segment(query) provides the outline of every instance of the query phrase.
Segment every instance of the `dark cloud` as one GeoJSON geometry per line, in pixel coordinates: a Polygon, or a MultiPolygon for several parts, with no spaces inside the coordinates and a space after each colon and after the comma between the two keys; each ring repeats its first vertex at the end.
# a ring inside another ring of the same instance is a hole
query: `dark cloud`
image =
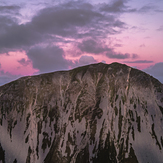
{"type": "Polygon", "coordinates": [[[64,8],[58,6],[58,7],[47,8],[40,11],[37,16],[34,17],[31,22],[36,31],[37,31],[45,33],[55,34],[63,36],[68,36],[72,35],[73,36],[77,31],[76,27],[82,27],[87,25],[93,21],[97,21],[101,19],[102,19],[103,16],[99,13],[93,11],[80,8],[74,9],[73,7],[72,9],[64,8]]]}
{"type": "Polygon", "coordinates": [[[113,51],[109,53],[106,53],[106,55],[108,58],[117,59],[125,59],[130,58],[130,54],[126,53],[125,54],[117,53],[113,51]]]}
{"type": "Polygon", "coordinates": [[[125,4],[126,1],[120,0],[116,0],[114,1],[110,4],[104,4],[101,8],[102,11],[112,12],[115,13],[120,12],[124,12],[126,9],[127,8],[125,4]]]}
{"type": "Polygon", "coordinates": [[[30,60],[26,60],[25,58],[20,59],[22,60],[18,60],[18,64],[19,63],[24,66],[28,66],[31,62],[30,60]]]}
{"type": "Polygon", "coordinates": [[[111,48],[106,45],[105,42],[101,42],[97,40],[91,39],[87,39],[89,40],[83,40],[81,44],[80,42],[77,47],[83,52],[84,52],[92,54],[100,54],[105,55],[109,58],[116,59],[126,59],[132,57],[133,59],[138,58],[138,55],[137,54],[133,54],[131,55],[127,53],[124,54],[115,52],[114,49],[115,48],[111,48]]]}
{"type": "Polygon", "coordinates": [[[163,13],[163,10],[159,9],[155,9],[155,12],[162,13],[163,13]]]}
{"type": "Polygon", "coordinates": [[[91,53],[96,54],[97,54],[103,53],[107,51],[111,51],[113,50],[109,48],[105,45],[101,45],[103,44],[100,42],[98,42],[92,39],[87,39],[89,40],[83,40],[81,44],[80,42],[78,45],[78,48],[83,52],[91,53]]]}
{"type": "Polygon", "coordinates": [[[142,70],[149,74],[156,78],[161,82],[163,83],[163,62],[159,62],[159,63],[154,64],[156,65],[150,66],[149,68],[142,70]]]}
{"type": "MultiPolygon", "coordinates": [[[[36,46],[41,43],[54,42],[64,42],[66,37],[75,39],[86,38],[95,38],[93,39],[102,38],[106,38],[110,34],[116,34],[121,32],[126,29],[126,24],[118,19],[117,15],[108,14],[100,11],[105,11],[117,13],[127,12],[131,12],[131,9],[126,5],[129,0],[116,0],[108,4],[103,4],[98,11],[98,6],[94,5],[80,1],[71,1],[42,9],[35,15],[33,17],[29,23],[23,24],[19,24],[17,20],[11,16],[0,16],[0,52],[10,50],[19,49],[23,49],[28,50],[32,46],[36,46]],[[61,37],[63,38],[58,39],[57,36],[61,37]]],[[[21,7],[14,5],[12,6],[1,6],[0,11],[18,11],[21,7]]],[[[90,53],[92,53],[94,49],[88,49],[90,48],[85,46],[83,41],[83,45],[79,45],[79,48],[84,51],[90,50],[90,53]]],[[[95,55],[106,49],[103,47],[102,49],[96,48],[94,51],[95,55]]],[[[149,10],[152,6],[145,6],[140,9],[140,12],[144,10],[149,10]]]]}
{"type": "Polygon", "coordinates": [[[150,9],[155,9],[153,7],[155,6],[152,6],[148,4],[148,5],[141,7],[138,11],[143,13],[144,12],[148,12],[152,10],[150,9]]]}
{"type": "Polygon", "coordinates": [[[125,23],[119,20],[115,20],[113,23],[113,27],[114,27],[123,28],[121,29],[125,28],[125,23]]]}
{"type": "Polygon", "coordinates": [[[161,10],[156,6],[152,4],[148,4],[144,6],[139,9],[137,9],[137,12],[143,13],[152,12],[163,12],[163,10],[161,10]]]}
{"type": "Polygon", "coordinates": [[[103,11],[111,13],[115,13],[118,14],[116,13],[130,12],[134,12],[137,10],[135,9],[128,8],[130,7],[125,4],[129,1],[127,0],[115,0],[113,1],[111,2],[113,3],[107,4],[106,3],[102,5],[100,9],[102,10],[100,11],[103,11]]]}
{"type": "MultiPolygon", "coordinates": [[[[69,69],[69,67],[73,67],[72,68],[89,64],[98,62],[91,56],[86,56],[88,55],[82,56],[78,59],[80,60],[76,60],[73,64],[73,62],[64,58],[64,51],[60,48],[56,46],[50,46],[48,47],[35,47],[29,50],[29,51],[27,54],[29,58],[33,64],[33,68],[38,69],[39,71],[39,73],[52,72],[52,71],[65,70],[69,69]]],[[[31,62],[23,58],[18,62],[24,65],[25,65],[31,62]]]]}
{"type": "Polygon", "coordinates": [[[137,54],[132,54],[132,59],[135,59],[139,57],[139,55],[137,54]]]}
{"type": "Polygon", "coordinates": [[[7,21],[9,21],[13,24],[9,25],[6,23],[5,25],[4,23],[4,31],[0,33],[0,51],[2,51],[4,49],[16,49],[14,48],[20,49],[24,47],[31,46],[41,41],[43,36],[39,33],[31,28],[31,25],[29,24],[24,25],[24,24],[19,25],[14,22],[10,21],[10,19],[7,21]]]}
{"type": "Polygon", "coordinates": [[[115,27],[124,28],[125,24],[125,23],[119,20],[115,17],[111,15],[107,15],[107,16],[97,10],[95,10],[95,7],[88,3],[74,2],[73,3],[72,1],[67,3],[53,7],[43,9],[33,18],[31,23],[36,30],[44,33],[55,34],[66,37],[80,37],[83,35],[84,38],[87,34],[87,36],[99,35],[101,36],[104,31],[106,36],[106,31],[107,29],[107,33],[118,33],[111,28],[115,27]],[[82,30],[82,35],[81,33],[82,30]]]}
{"type": "MultiPolygon", "coordinates": [[[[53,42],[57,42],[59,41],[64,42],[65,37],[77,39],[80,38],[90,37],[94,37],[107,38],[106,34],[115,34],[120,32],[125,29],[125,23],[119,20],[113,15],[106,15],[98,11],[95,7],[88,3],[74,2],[73,1],[63,4],[59,4],[59,5],[48,8],[41,9],[36,15],[34,15],[31,21],[25,24],[19,24],[17,20],[14,18],[7,16],[0,17],[0,51],[6,50],[6,49],[10,50],[17,49],[28,49],[32,46],[49,41],[53,42]],[[57,35],[63,38],[60,40],[57,39],[57,35]],[[115,30],[114,27],[118,27],[118,30],[115,30]]],[[[7,8],[12,8],[11,6],[7,8]]]]}
{"type": "Polygon", "coordinates": [[[147,60],[137,60],[133,61],[127,61],[124,63],[153,63],[153,61],[147,60]]]}
{"type": "Polygon", "coordinates": [[[67,1],[66,3],[62,3],[60,6],[64,9],[65,8],[74,9],[78,9],[82,8],[87,10],[91,10],[95,7],[91,4],[83,1],[67,1]]]}
{"type": "Polygon", "coordinates": [[[12,18],[8,16],[2,16],[1,14],[0,19],[0,34],[2,34],[6,32],[8,28],[17,24],[16,19],[12,18]]]}
{"type": "Polygon", "coordinates": [[[4,12],[10,13],[17,12],[20,10],[20,6],[14,5],[10,5],[6,6],[0,6],[0,11],[1,13],[4,12]]]}
{"type": "Polygon", "coordinates": [[[108,4],[104,3],[100,8],[100,10],[106,12],[115,14],[120,13],[118,14],[125,13],[139,13],[143,14],[141,13],[154,12],[163,12],[163,10],[159,9],[160,8],[152,4],[150,4],[144,5],[144,6],[138,9],[139,8],[131,8],[128,6],[127,5],[128,0],[113,0],[115,1],[111,1],[113,2],[108,4]]]}
{"type": "Polygon", "coordinates": [[[27,54],[29,58],[32,62],[33,64],[33,68],[38,69],[41,73],[46,72],[60,70],[64,70],[68,69],[68,66],[72,64],[72,62],[65,59],[64,56],[64,51],[60,48],[56,46],[50,46],[48,47],[35,47],[29,50],[29,52],[27,54]]]}

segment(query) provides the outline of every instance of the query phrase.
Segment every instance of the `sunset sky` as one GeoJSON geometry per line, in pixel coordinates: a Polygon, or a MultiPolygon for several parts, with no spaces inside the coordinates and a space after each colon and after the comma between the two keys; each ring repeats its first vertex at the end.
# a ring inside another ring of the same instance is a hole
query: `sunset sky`
{"type": "Polygon", "coordinates": [[[0,3],[0,85],[2,85],[18,78],[22,76],[33,75],[55,71],[72,69],[72,68],[92,63],[102,62],[107,63],[117,62],[125,64],[144,71],[155,77],[163,83],[163,0],[88,0],[39,0],[35,1],[31,0],[2,0],[0,3]]]}

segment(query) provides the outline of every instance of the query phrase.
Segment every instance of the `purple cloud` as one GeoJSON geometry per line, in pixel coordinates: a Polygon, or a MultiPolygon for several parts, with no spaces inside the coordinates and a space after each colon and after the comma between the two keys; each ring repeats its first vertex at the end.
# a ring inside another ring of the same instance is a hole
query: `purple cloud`
{"type": "Polygon", "coordinates": [[[0,72],[0,86],[5,84],[6,83],[10,82],[19,78],[21,76],[19,75],[12,75],[12,74],[8,72],[4,72],[2,69],[0,72]]]}
{"type": "Polygon", "coordinates": [[[124,54],[112,52],[110,53],[106,53],[106,55],[108,58],[117,59],[125,59],[130,58],[130,54],[126,53],[124,54]]]}
{"type": "Polygon", "coordinates": [[[86,65],[91,64],[93,64],[99,62],[95,60],[93,56],[83,55],[85,56],[81,56],[78,61],[77,59],[75,62],[75,63],[72,64],[72,68],[73,68],[86,65]]]}
{"type": "Polygon", "coordinates": [[[159,63],[154,64],[156,65],[150,66],[149,68],[142,70],[145,72],[151,75],[156,78],[162,83],[163,83],[163,62],[159,62],[159,63]]]}
{"type": "Polygon", "coordinates": [[[64,70],[68,69],[68,66],[72,64],[72,62],[65,59],[64,56],[64,50],[57,46],[53,46],[43,47],[38,46],[30,49],[27,54],[29,58],[32,62],[33,64],[33,68],[37,69],[42,73],[52,71],[60,70],[64,70]]]}
{"type": "Polygon", "coordinates": [[[91,53],[94,54],[98,54],[103,53],[108,51],[112,51],[112,49],[107,47],[106,45],[102,45],[102,43],[100,42],[98,42],[92,39],[87,39],[89,40],[83,40],[81,44],[80,42],[78,45],[78,48],[83,52],[91,53]]]}

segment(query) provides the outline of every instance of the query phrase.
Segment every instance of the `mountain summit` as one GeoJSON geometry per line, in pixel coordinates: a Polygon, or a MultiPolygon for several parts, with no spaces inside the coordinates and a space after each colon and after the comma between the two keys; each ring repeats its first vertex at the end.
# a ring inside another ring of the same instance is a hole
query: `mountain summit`
{"type": "Polygon", "coordinates": [[[163,86],[160,82],[149,75],[139,70],[117,63],[107,64],[99,63],[81,67],[68,71],[63,71],[45,74],[29,77],[24,77],[0,87],[0,163],[79,163],[161,163],[163,159],[163,86]]]}

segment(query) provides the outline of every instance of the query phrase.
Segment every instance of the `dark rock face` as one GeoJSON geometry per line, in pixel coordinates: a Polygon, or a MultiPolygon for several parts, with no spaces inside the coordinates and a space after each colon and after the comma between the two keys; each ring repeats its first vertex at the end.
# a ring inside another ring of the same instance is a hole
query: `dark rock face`
{"type": "Polygon", "coordinates": [[[5,152],[2,147],[0,143],[0,161],[3,163],[5,163],[5,152]]]}
{"type": "Polygon", "coordinates": [[[161,163],[163,159],[163,86],[160,82],[149,75],[140,71],[118,63],[106,64],[100,63],[77,68],[69,71],[57,72],[30,77],[25,77],[0,87],[0,163],[22,162],[27,163],[38,163],[42,162],[47,163],[141,163],[161,163]]]}

